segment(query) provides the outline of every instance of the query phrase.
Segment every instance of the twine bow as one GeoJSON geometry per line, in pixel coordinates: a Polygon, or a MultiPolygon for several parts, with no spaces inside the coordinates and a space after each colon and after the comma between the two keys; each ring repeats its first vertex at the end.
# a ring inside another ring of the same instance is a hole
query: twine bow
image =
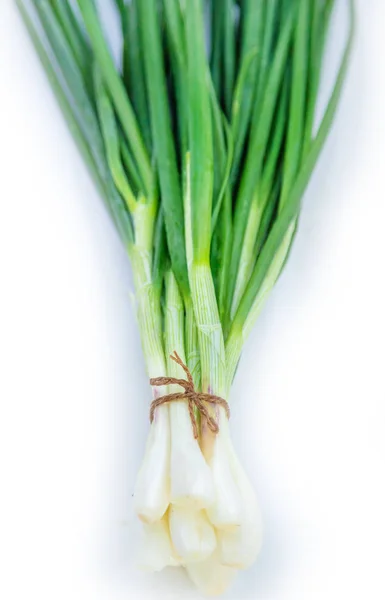
{"type": "Polygon", "coordinates": [[[194,410],[195,407],[206,420],[209,428],[216,435],[219,431],[219,427],[217,422],[210,414],[206,404],[222,406],[225,410],[228,418],[230,417],[230,410],[227,401],[218,396],[206,393],[196,391],[190,370],[175,351],[170,357],[173,361],[182,367],[186,374],[187,380],[171,377],[159,377],[150,379],[150,385],[158,387],[172,385],[178,385],[184,388],[184,392],[179,392],[166,395],[156,399],[151,403],[150,412],[150,422],[152,423],[154,419],[155,410],[160,406],[170,402],[183,400],[187,401],[194,437],[196,440],[198,437],[198,425],[194,410]]]}

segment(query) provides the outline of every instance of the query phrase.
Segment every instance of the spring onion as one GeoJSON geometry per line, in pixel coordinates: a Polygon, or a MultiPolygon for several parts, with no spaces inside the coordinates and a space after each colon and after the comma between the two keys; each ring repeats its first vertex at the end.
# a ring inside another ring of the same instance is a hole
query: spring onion
{"type": "Polygon", "coordinates": [[[176,400],[155,405],[143,461],[135,484],[134,509],[143,526],[143,565],[151,571],[181,565],[202,593],[221,594],[229,587],[238,571],[252,566],[262,545],[262,520],[255,493],[235,453],[225,403],[209,402],[214,396],[227,401],[244,343],[286,263],[297,231],[302,197],[328,135],[339,103],[353,42],[354,0],[345,0],[349,8],[349,32],[335,83],[320,123],[315,118],[329,25],[336,1],[332,0],[113,0],[121,26],[121,57],[117,62],[112,56],[103,23],[95,0],[16,0],[35,48],[78,147],[113,220],[131,262],[143,352],[149,379],[168,378],[168,385],[153,384],[152,400],[176,393],[176,400]],[[183,397],[175,379],[183,379],[191,372],[193,391],[183,397]],[[200,392],[206,412],[190,402],[200,392]]]}

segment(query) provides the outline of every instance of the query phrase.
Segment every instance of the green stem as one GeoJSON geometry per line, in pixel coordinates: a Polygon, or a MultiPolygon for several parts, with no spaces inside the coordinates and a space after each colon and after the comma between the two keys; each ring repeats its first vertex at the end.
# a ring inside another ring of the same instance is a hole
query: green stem
{"type": "Polygon", "coordinates": [[[166,291],[165,306],[165,351],[167,367],[167,375],[178,377],[185,376],[181,369],[169,356],[176,351],[183,361],[186,362],[185,343],[185,319],[184,306],[175,277],[171,270],[165,274],[165,287],[166,291]]]}
{"type": "Polygon", "coordinates": [[[201,375],[202,379],[201,386],[202,391],[222,395],[226,393],[225,372],[225,353],[223,335],[216,298],[214,285],[209,265],[193,263],[190,270],[190,281],[191,293],[198,336],[201,362],[201,375]]]}
{"type": "Polygon", "coordinates": [[[158,377],[166,373],[164,348],[163,343],[163,330],[161,306],[160,300],[161,292],[160,286],[153,281],[152,272],[152,244],[155,218],[153,206],[139,201],[134,215],[135,233],[135,243],[128,247],[132,265],[137,306],[137,313],[143,351],[149,377],[158,377]]]}
{"type": "Polygon", "coordinates": [[[261,312],[270,293],[279,277],[291,246],[292,239],[295,231],[296,221],[294,219],[288,229],[279,249],[276,254],[272,262],[262,285],[257,295],[243,327],[239,327],[237,323],[234,323],[226,343],[226,371],[228,386],[230,386],[233,380],[240,357],[243,345],[261,312]]]}
{"type": "Polygon", "coordinates": [[[233,327],[228,338],[226,342],[226,384],[227,390],[230,390],[236,371],[241,354],[244,342],[243,332],[242,329],[235,328],[233,327]]]}
{"type": "Polygon", "coordinates": [[[251,275],[255,262],[255,246],[265,203],[261,203],[256,193],[250,209],[249,219],[247,225],[242,249],[232,305],[231,314],[231,319],[233,318],[237,310],[240,301],[251,275]]]}
{"type": "Polygon", "coordinates": [[[193,304],[190,297],[185,302],[186,321],[185,322],[185,344],[187,365],[192,375],[196,388],[199,389],[201,384],[201,370],[199,346],[198,331],[195,320],[193,304]]]}

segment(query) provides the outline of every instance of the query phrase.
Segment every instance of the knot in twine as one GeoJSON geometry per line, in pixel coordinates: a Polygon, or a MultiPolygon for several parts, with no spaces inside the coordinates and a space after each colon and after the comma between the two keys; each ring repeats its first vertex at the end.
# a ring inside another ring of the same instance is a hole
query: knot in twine
{"type": "Polygon", "coordinates": [[[184,392],[179,392],[166,395],[156,399],[151,403],[150,412],[150,422],[152,423],[154,419],[155,410],[160,406],[171,402],[183,400],[187,401],[194,437],[196,440],[198,437],[198,425],[196,417],[194,413],[194,407],[206,419],[209,429],[216,435],[219,431],[219,427],[217,422],[210,414],[206,404],[218,405],[224,408],[229,419],[230,411],[227,401],[220,397],[215,395],[196,391],[190,370],[175,351],[170,357],[173,361],[182,367],[186,374],[187,380],[171,377],[159,377],[150,379],[150,385],[158,387],[172,385],[178,385],[184,388],[184,392]]]}

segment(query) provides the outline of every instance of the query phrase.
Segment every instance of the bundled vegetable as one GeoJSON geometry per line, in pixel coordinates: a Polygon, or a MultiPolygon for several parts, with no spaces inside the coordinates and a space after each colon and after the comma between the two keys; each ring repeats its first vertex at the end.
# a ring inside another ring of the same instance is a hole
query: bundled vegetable
{"type": "Polygon", "coordinates": [[[19,8],[75,140],[107,206],[131,260],[143,352],[152,386],[151,422],[145,455],[135,486],[135,511],[143,524],[146,567],[157,571],[168,565],[183,565],[194,583],[206,594],[220,594],[230,585],[238,570],[248,568],[256,559],[262,540],[261,517],[254,491],[238,459],[231,439],[229,417],[230,389],[244,343],[288,257],[297,229],[302,197],[331,126],[341,95],[353,39],[353,1],[349,1],[350,31],[335,83],[319,126],[315,119],[322,65],[334,0],[146,0],[114,0],[121,24],[121,63],[114,62],[95,1],[18,0],[19,8]]]}

